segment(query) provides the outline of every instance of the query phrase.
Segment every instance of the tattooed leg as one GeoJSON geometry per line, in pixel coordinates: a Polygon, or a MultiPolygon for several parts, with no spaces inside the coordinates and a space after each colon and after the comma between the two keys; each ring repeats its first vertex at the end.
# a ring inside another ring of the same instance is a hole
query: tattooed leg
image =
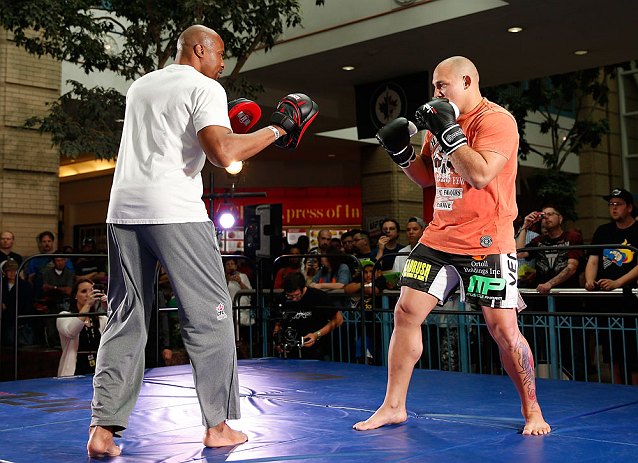
{"type": "Polygon", "coordinates": [[[502,365],[512,380],[521,398],[522,412],[526,422],[523,434],[530,435],[540,435],[549,433],[551,429],[544,419],[536,396],[536,392],[533,356],[530,347],[518,328],[515,310],[501,309],[493,309],[485,307],[483,309],[490,334],[498,344],[502,365]]]}

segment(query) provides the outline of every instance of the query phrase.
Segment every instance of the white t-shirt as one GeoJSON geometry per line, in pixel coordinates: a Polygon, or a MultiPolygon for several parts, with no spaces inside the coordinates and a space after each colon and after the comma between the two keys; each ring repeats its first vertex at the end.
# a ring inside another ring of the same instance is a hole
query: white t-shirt
{"type": "Polygon", "coordinates": [[[231,128],[228,114],[226,92],[218,82],[205,76],[189,65],[173,64],[165,68],[148,74],[135,81],[128,90],[123,131],[113,181],[106,223],[127,224],[152,224],[202,222],[209,220],[204,203],[201,198],[203,191],[201,171],[206,161],[206,157],[198,141],[197,132],[207,126],[213,125],[231,128]]]}

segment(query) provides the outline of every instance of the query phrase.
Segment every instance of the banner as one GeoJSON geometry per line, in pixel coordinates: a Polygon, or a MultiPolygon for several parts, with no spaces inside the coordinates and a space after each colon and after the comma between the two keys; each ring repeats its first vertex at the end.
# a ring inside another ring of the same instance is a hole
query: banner
{"type": "MultiPolygon", "coordinates": [[[[282,223],[284,227],[299,227],[340,226],[347,228],[360,227],[362,219],[361,206],[361,187],[312,187],[310,188],[244,188],[236,189],[236,193],[261,192],[267,192],[267,197],[249,197],[233,198],[232,203],[237,210],[239,215],[236,226],[243,226],[243,206],[255,204],[265,204],[282,203],[282,223]]],[[[224,199],[215,198],[213,211],[216,211],[218,206],[224,203],[224,199]]],[[[227,193],[228,189],[214,188],[214,193],[227,193]]],[[[209,200],[204,200],[210,217],[209,200]]],[[[231,203],[230,197],[226,202],[231,203]]],[[[209,189],[203,192],[208,193],[209,189]]]]}
{"type": "Polygon", "coordinates": [[[374,138],[378,130],[385,125],[398,117],[405,117],[413,121],[416,109],[429,101],[429,89],[431,85],[427,71],[415,74],[394,78],[372,83],[355,86],[356,113],[358,138],[374,138]]]}

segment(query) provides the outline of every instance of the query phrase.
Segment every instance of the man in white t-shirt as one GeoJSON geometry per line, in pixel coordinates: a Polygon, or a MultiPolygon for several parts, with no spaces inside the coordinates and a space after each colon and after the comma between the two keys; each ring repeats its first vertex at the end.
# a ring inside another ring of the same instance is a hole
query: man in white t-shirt
{"type": "Polygon", "coordinates": [[[250,158],[274,142],[281,147],[293,149],[318,112],[318,106],[304,94],[291,94],[283,99],[271,117],[271,125],[249,134],[233,134],[229,118],[226,92],[217,81],[224,69],[224,43],[216,32],[203,26],[191,26],[180,35],[174,64],[141,77],[128,90],[124,126],[113,182],[107,218],[109,257],[109,316],[97,356],[88,451],[90,457],[117,456],[122,452],[113,441],[126,427],[141,387],[144,371],[144,353],[152,304],[155,269],[158,260],[166,271],[177,298],[183,340],[191,361],[205,432],[203,442],[206,447],[233,446],[247,441],[246,435],[227,426],[226,420],[240,418],[236,353],[230,300],[214,229],[201,198],[203,191],[201,172],[206,160],[219,167],[250,158]]]}

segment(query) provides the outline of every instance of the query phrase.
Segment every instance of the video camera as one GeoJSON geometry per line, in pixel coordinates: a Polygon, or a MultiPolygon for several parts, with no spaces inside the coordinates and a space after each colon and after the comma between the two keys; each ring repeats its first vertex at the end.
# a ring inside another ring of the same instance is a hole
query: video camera
{"type": "Polygon", "coordinates": [[[280,311],[280,316],[273,318],[273,321],[281,323],[281,329],[274,333],[273,344],[280,347],[283,351],[283,358],[287,359],[289,354],[293,349],[297,349],[299,357],[297,358],[302,358],[302,349],[303,345],[306,340],[291,323],[291,318],[289,318],[298,312],[295,310],[290,310],[290,308],[293,304],[297,306],[297,303],[293,301],[286,301],[286,302],[276,304],[276,309],[280,311]],[[288,306],[288,311],[285,307],[288,306]]]}

